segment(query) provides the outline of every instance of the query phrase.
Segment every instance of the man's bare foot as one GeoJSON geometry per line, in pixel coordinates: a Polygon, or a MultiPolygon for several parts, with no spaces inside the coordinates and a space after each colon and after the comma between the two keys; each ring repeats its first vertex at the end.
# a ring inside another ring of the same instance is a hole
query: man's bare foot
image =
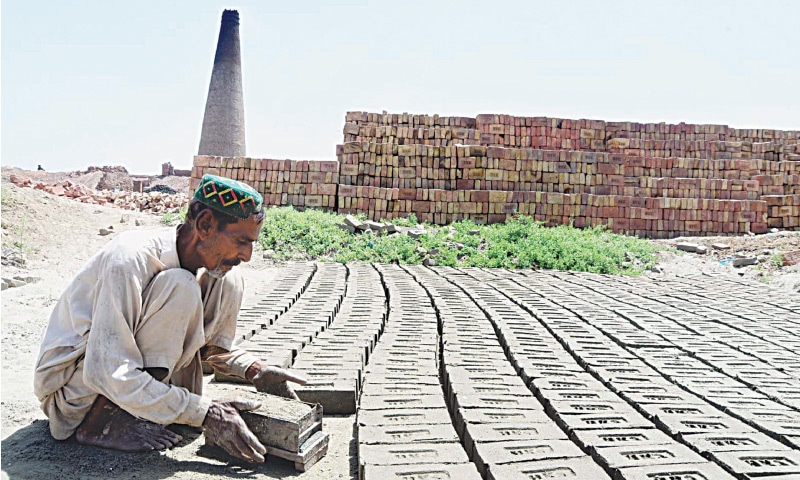
{"type": "Polygon", "coordinates": [[[181,436],[170,431],[162,425],[156,424],[133,416],[116,405],[103,396],[98,397],[84,420],[78,428],[75,435],[76,441],[81,444],[113,449],[128,452],[141,452],[157,450],[174,447],[182,440],[181,436]]]}

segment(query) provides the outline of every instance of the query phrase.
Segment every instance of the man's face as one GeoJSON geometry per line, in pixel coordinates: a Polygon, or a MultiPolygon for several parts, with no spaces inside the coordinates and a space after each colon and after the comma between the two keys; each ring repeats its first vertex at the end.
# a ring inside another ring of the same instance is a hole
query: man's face
{"type": "Polygon", "coordinates": [[[228,224],[219,230],[215,227],[211,229],[207,237],[198,245],[198,251],[202,257],[209,275],[215,278],[221,278],[242,261],[246,262],[250,260],[253,248],[253,243],[257,240],[262,224],[251,217],[247,219],[228,224]]]}

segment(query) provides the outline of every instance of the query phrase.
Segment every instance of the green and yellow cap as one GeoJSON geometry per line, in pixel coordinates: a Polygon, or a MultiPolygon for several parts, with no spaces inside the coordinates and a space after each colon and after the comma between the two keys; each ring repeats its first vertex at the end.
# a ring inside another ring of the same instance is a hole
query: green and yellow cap
{"type": "Polygon", "coordinates": [[[250,186],[240,181],[214,175],[207,174],[202,177],[201,182],[194,194],[194,198],[220,212],[242,219],[246,219],[251,215],[261,211],[263,203],[263,196],[250,186]]]}

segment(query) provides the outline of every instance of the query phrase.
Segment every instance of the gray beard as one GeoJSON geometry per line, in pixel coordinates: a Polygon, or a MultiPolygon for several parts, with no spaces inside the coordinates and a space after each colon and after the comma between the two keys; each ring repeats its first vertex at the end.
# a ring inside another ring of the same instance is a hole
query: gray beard
{"type": "Polygon", "coordinates": [[[226,275],[227,271],[223,270],[222,267],[218,267],[212,270],[207,270],[207,274],[213,278],[217,279],[221,279],[226,275]]]}

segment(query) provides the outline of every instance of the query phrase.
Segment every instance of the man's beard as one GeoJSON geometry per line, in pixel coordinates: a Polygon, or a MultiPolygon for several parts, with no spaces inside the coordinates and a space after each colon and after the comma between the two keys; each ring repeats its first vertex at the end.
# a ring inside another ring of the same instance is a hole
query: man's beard
{"type": "Polygon", "coordinates": [[[227,261],[222,261],[219,266],[211,270],[207,271],[208,275],[216,279],[222,279],[230,269],[224,269],[225,266],[232,267],[237,265],[241,262],[238,258],[234,260],[227,261]]]}

